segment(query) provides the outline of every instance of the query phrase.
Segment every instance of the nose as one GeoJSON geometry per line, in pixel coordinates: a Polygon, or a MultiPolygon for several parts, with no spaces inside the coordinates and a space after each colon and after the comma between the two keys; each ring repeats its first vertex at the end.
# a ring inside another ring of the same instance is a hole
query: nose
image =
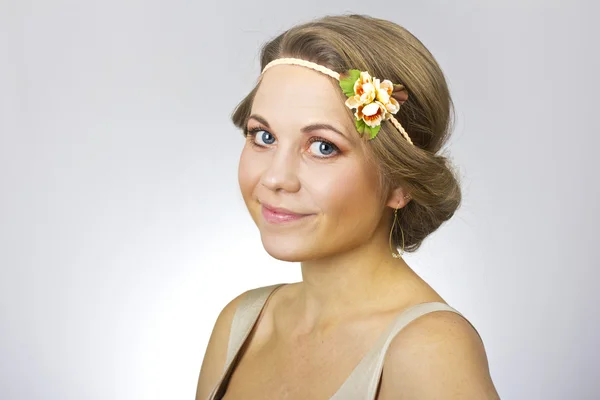
{"type": "Polygon", "coordinates": [[[273,191],[297,192],[300,188],[300,182],[298,178],[298,157],[295,156],[291,150],[287,151],[283,151],[283,148],[279,148],[274,152],[269,164],[261,176],[260,183],[267,188],[273,191]]]}

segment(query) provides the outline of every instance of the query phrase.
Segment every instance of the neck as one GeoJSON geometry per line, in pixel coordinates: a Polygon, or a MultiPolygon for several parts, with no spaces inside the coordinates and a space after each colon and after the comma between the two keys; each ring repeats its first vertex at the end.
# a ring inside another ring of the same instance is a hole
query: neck
{"type": "Polygon", "coordinates": [[[393,259],[385,237],[380,237],[379,240],[373,240],[343,253],[320,259],[302,262],[301,267],[303,280],[301,284],[298,300],[299,321],[308,331],[337,325],[339,322],[371,312],[381,311],[387,306],[392,307],[393,303],[397,305],[401,296],[401,285],[415,276],[403,259],[393,259]]]}

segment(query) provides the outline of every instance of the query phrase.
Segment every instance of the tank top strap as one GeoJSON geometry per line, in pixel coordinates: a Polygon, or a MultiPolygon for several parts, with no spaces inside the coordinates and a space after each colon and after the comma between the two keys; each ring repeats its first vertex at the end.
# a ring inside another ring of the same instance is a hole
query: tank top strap
{"type": "Polygon", "coordinates": [[[241,300],[234,314],[231,326],[230,331],[225,368],[231,363],[240,350],[256,322],[269,297],[276,289],[285,283],[281,283],[249,290],[241,300]]]}
{"type": "Polygon", "coordinates": [[[330,400],[374,400],[377,392],[382,373],[385,358],[387,350],[395,336],[407,325],[418,318],[426,314],[437,311],[450,311],[462,315],[461,313],[444,303],[438,302],[428,302],[415,305],[402,312],[390,325],[367,354],[362,359],[336,393],[332,396],[330,400]]]}
{"type": "Polygon", "coordinates": [[[209,400],[217,399],[222,397],[229,375],[231,372],[237,356],[259,318],[260,314],[269,298],[272,293],[278,288],[287,283],[281,283],[248,290],[245,295],[241,298],[233,317],[231,325],[227,350],[226,360],[221,377],[218,381],[208,397],[209,400]]]}

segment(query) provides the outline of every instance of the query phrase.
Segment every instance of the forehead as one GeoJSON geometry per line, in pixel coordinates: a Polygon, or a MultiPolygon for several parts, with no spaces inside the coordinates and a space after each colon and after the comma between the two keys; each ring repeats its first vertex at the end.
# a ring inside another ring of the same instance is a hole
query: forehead
{"type": "Polygon", "coordinates": [[[345,97],[337,82],[328,76],[319,72],[305,67],[292,65],[280,65],[271,68],[265,72],[254,99],[251,112],[265,116],[270,122],[300,123],[304,125],[316,122],[334,124],[349,135],[355,132],[349,109],[344,105],[345,97]]]}

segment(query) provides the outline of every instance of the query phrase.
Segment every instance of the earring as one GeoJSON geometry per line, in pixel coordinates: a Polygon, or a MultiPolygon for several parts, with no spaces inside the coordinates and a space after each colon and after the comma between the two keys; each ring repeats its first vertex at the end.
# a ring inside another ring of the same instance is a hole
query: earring
{"type": "MultiPolygon", "coordinates": [[[[397,214],[399,207],[396,207],[394,213],[394,220],[390,231],[389,240],[389,245],[391,252],[393,258],[401,258],[401,257],[404,253],[404,236],[403,231],[401,226],[400,225],[402,243],[402,247],[400,253],[397,252],[397,247],[394,251],[392,244],[392,236],[395,224],[396,224],[397,218],[397,214]]],[[[410,196],[406,195],[403,199],[410,199],[410,196]]]]}

